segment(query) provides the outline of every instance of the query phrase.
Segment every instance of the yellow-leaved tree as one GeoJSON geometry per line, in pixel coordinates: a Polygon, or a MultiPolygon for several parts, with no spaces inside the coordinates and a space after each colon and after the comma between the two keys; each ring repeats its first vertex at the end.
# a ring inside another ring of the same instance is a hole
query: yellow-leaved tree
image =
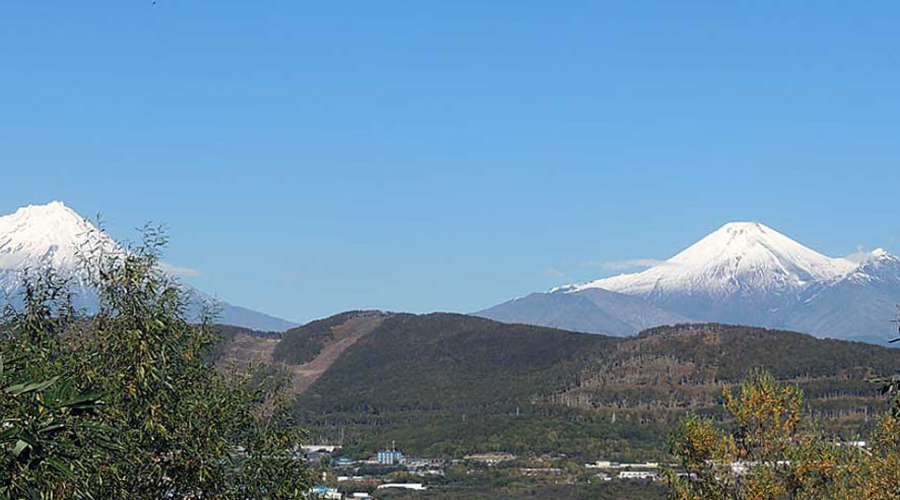
{"type": "Polygon", "coordinates": [[[797,386],[779,381],[766,371],[755,371],[735,390],[726,389],[723,394],[725,410],[731,418],[722,428],[710,419],[688,416],[671,437],[671,451],[681,462],[681,470],[668,472],[669,498],[676,500],[876,500],[900,499],[900,407],[895,400],[893,410],[880,418],[875,431],[865,446],[854,443],[845,443],[826,435],[803,410],[803,393],[797,386]]]}

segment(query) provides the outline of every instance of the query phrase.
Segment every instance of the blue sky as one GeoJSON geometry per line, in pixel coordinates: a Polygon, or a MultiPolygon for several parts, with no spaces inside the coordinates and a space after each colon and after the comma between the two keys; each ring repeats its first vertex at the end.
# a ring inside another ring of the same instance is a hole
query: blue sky
{"type": "Polygon", "coordinates": [[[146,220],[166,222],[172,239],[166,260],[200,273],[185,279],[226,300],[299,321],[354,308],[473,311],[528,292],[615,273],[603,262],[667,257],[729,220],[759,220],[826,254],[837,255],[879,246],[900,252],[900,85],[900,3],[889,1],[426,1],[234,1],[162,0],[10,1],[0,7],[0,212],[59,198],[86,216],[102,212],[114,237],[128,237],[146,220]]]}

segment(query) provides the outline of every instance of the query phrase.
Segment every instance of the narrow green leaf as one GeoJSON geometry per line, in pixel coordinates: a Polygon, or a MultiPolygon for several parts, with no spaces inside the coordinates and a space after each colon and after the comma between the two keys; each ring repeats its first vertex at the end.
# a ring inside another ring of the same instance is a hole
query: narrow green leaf
{"type": "Polygon", "coordinates": [[[39,434],[43,434],[48,433],[64,428],[66,426],[63,424],[51,424],[53,425],[49,425],[42,428],[37,431],[39,434]]]}
{"type": "Polygon", "coordinates": [[[55,469],[70,479],[75,480],[76,478],[75,474],[64,464],[60,461],[54,458],[47,458],[45,461],[48,465],[55,469]]]}
{"type": "Polygon", "coordinates": [[[52,385],[60,378],[57,376],[49,380],[41,382],[17,384],[6,388],[5,392],[14,396],[20,395],[25,393],[43,390],[52,385]]]}
{"type": "Polygon", "coordinates": [[[101,399],[102,395],[99,393],[89,393],[91,394],[80,395],[70,399],[64,402],[60,403],[60,407],[80,406],[87,405],[94,406],[101,399]]]}

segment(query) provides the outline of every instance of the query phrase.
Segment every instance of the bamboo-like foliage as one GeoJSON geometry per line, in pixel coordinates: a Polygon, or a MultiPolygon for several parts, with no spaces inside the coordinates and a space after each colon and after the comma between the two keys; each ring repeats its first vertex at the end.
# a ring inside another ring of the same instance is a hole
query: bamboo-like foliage
{"type": "Polygon", "coordinates": [[[98,292],[99,309],[86,316],[73,310],[66,285],[50,272],[42,272],[27,278],[21,307],[7,309],[0,331],[0,498],[66,499],[70,498],[121,499],[200,498],[269,499],[300,498],[309,487],[306,463],[296,455],[303,433],[290,421],[285,400],[269,388],[280,386],[265,380],[256,372],[224,373],[209,364],[208,354],[218,340],[210,327],[210,314],[193,323],[187,315],[189,296],[185,288],[159,271],[159,253],[167,241],[160,230],[145,228],[143,242],[128,251],[112,254],[86,248],[83,271],[98,292]]]}

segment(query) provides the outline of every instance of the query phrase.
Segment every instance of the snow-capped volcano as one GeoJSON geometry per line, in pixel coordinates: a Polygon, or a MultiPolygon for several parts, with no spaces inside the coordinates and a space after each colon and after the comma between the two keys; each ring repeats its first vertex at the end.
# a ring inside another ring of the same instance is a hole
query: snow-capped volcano
{"type": "MultiPolygon", "coordinates": [[[[602,310],[607,317],[633,316],[640,305],[640,317],[655,321],[664,320],[665,313],[694,321],[710,321],[799,330],[823,337],[881,339],[893,337],[896,327],[890,322],[897,317],[897,306],[900,302],[900,259],[881,249],[849,259],[823,255],[762,224],[755,222],[730,222],[668,260],[641,272],[605,278],[582,284],[559,287],[548,293],[530,295],[527,303],[512,301],[478,313],[502,321],[524,322],[554,318],[553,326],[563,327],[585,325],[584,314],[596,316],[597,312],[584,307],[584,295],[593,291],[621,294],[644,300],[644,305],[631,303],[628,313],[607,306],[602,310]],[[572,307],[578,297],[580,309],[572,307]],[[567,313],[559,313],[564,303],[567,313]]],[[[593,323],[596,333],[615,333],[607,327],[613,322],[593,323]]]]}
{"type": "Polygon", "coordinates": [[[782,234],[757,222],[732,222],[725,225],[663,263],[639,273],[621,275],[571,287],[570,291],[578,291],[590,288],[600,288],[632,295],[646,296],[679,293],[705,296],[716,299],[725,299],[737,294],[749,295],[798,294],[811,285],[840,279],[856,269],[857,265],[842,258],[831,258],[806,247],[782,234]]]}
{"type": "Polygon", "coordinates": [[[19,270],[49,266],[59,270],[69,270],[77,268],[79,263],[79,253],[94,248],[102,248],[114,251],[119,249],[118,244],[88,221],[61,202],[55,201],[45,205],[31,205],[18,209],[15,213],[0,217],[0,269],[19,270]]]}
{"type": "Polygon", "coordinates": [[[0,290],[8,296],[15,294],[20,284],[21,274],[27,270],[34,271],[45,268],[52,268],[61,275],[71,278],[84,295],[86,282],[79,272],[82,256],[95,250],[110,252],[119,252],[123,251],[115,241],[73,210],[57,200],[45,205],[31,205],[18,209],[15,213],[0,217],[0,290]]]}
{"type": "MultiPolygon", "coordinates": [[[[12,214],[0,217],[0,300],[14,298],[21,285],[23,271],[51,268],[61,276],[72,278],[79,305],[89,307],[94,299],[85,276],[81,275],[83,257],[97,251],[113,254],[126,251],[117,242],[86,219],[60,201],[56,201],[43,205],[30,205],[19,209],[12,214]]],[[[221,302],[220,320],[225,323],[261,330],[283,330],[296,325],[293,323],[253,311],[221,302]]],[[[209,297],[204,294],[198,293],[201,297],[209,297]]]]}

